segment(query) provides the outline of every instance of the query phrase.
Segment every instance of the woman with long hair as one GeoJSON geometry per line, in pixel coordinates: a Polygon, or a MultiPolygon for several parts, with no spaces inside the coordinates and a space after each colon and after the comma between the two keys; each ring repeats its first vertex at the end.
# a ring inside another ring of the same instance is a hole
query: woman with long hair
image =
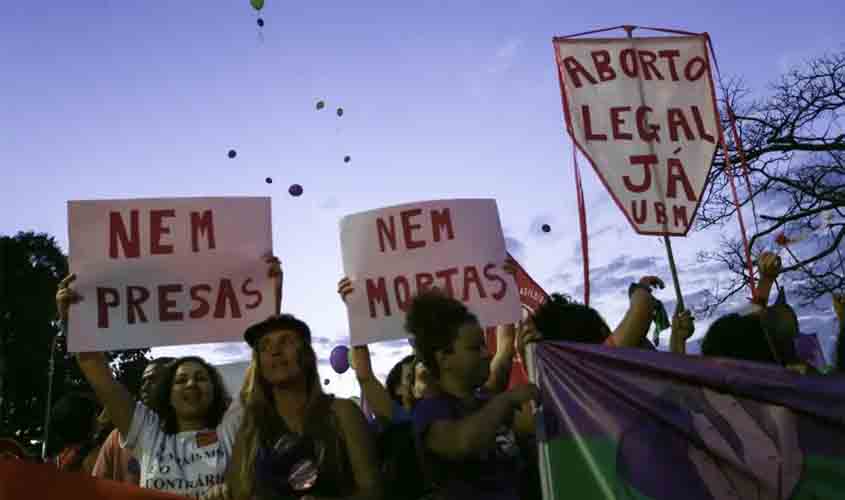
{"type": "Polygon", "coordinates": [[[324,394],[320,385],[316,355],[312,347],[310,329],[304,322],[289,314],[282,314],[251,326],[245,333],[245,339],[253,350],[252,359],[240,397],[244,413],[242,426],[237,436],[231,465],[226,480],[226,490],[221,496],[242,500],[257,498],[309,498],[380,499],[381,493],[374,445],[362,412],[354,402],[324,394]]]}

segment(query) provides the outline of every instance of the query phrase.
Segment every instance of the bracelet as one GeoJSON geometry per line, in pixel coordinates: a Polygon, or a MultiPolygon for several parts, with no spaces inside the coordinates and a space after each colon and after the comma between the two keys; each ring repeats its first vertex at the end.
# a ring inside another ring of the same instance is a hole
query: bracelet
{"type": "Polygon", "coordinates": [[[651,288],[647,286],[640,283],[632,283],[629,287],[628,291],[629,299],[633,295],[636,289],[642,289],[644,290],[651,295],[651,288]]]}

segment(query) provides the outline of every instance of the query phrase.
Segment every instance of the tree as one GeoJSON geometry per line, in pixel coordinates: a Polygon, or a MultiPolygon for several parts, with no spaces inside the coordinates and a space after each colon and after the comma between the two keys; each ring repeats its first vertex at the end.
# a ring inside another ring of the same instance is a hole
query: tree
{"type": "MultiPolygon", "coordinates": [[[[722,117],[732,170],[728,168],[725,156],[720,149],[715,156],[697,220],[698,230],[736,223],[736,210],[731,192],[729,173],[733,172],[753,254],[757,255],[764,250],[779,250],[785,258],[783,276],[801,305],[807,305],[835,291],[845,289],[845,251],[842,247],[845,236],[845,129],[841,120],[845,107],[845,51],[819,56],[785,74],[772,87],[769,97],[754,100],[741,80],[734,79],[723,85],[720,109],[734,111],[740,143],[733,139],[727,111],[722,117]],[[743,177],[742,159],[748,166],[747,182],[743,177]]],[[[732,275],[729,281],[718,285],[705,309],[709,312],[744,289],[750,281],[743,246],[738,237],[724,239],[719,250],[699,253],[699,260],[724,264],[732,275]]]]}
{"type": "MultiPolygon", "coordinates": [[[[60,329],[55,304],[55,295],[58,283],[68,272],[67,260],[51,236],[22,231],[13,237],[0,236],[0,399],[0,436],[11,435],[24,442],[42,437],[44,416],[47,399],[48,367],[52,341],[60,329]]],[[[53,387],[53,401],[57,400],[67,391],[77,389],[90,390],[72,356],[61,344],[56,354],[53,387]]],[[[141,374],[146,366],[148,349],[108,353],[114,363],[116,375],[131,390],[138,390],[141,374]]]]}

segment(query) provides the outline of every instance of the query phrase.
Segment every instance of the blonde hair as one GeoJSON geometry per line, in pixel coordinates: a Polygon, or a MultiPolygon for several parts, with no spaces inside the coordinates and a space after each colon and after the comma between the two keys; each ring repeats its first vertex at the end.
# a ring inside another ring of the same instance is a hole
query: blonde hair
{"type": "MultiPolygon", "coordinates": [[[[257,349],[253,349],[252,361],[246,369],[244,382],[239,397],[244,412],[241,426],[236,437],[231,460],[227,473],[226,482],[229,498],[236,500],[250,500],[255,492],[255,459],[261,444],[261,431],[269,428],[273,419],[277,419],[272,387],[261,375],[259,355],[257,349]]],[[[306,379],[307,402],[306,410],[323,395],[319,379],[316,355],[310,343],[302,339],[302,350],[299,357],[299,363],[306,379]]]]}

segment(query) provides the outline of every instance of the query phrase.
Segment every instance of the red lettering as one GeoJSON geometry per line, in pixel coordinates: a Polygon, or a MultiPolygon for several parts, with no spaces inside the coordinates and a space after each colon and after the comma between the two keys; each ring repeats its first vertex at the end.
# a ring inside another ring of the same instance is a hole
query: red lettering
{"type": "Polygon", "coordinates": [[[669,108],[667,112],[668,128],[669,128],[670,138],[673,142],[677,142],[679,137],[678,132],[678,127],[682,127],[685,135],[686,139],[690,141],[694,140],[693,133],[681,109],[677,108],[669,108]]]}
{"type": "Polygon", "coordinates": [[[592,51],[591,54],[595,68],[601,81],[608,81],[616,78],[616,74],[610,63],[611,57],[607,50],[592,51]]]}
{"type": "Polygon", "coordinates": [[[245,304],[246,309],[250,310],[256,308],[262,303],[263,297],[259,289],[251,289],[247,286],[253,281],[252,278],[247,278],[242,285],[241,290],[244,295],[252,297],[255,297],[255,302],[249,304],[245,304]]]}
{"type": "Polygon", "coordinates": [[[215,318],[224,318],[226,311],[226,303],[228,302],[230,305],[231,318],[241,318],[240,307],[233,287],[230,279],[223,278],[221,279],[214,311],[213,316],[215,318]]]}
{"type": "Polygon", "coordinates": [[[594,85],[598,83],[594,78],[572,55],[563,59],[563,63],[564,67],[569,74],[569,76],[576,88],[582,87],[582,83],[579,74],[583,76],[588,81],[594,85]]]}
{"type": "Polygon", "coordinates": [[[623,176],[623,181],[626,188],[627,189],[632,192],[639,193],[647,191],[650,187],[651,183],[651,172],[649,167],[657,163],[657,156],[652,154],[650,155],[633,155],[629,157],[630,165],[641,165],[644,170],[644,178],[642,184],[634,184],[629,176],[623,176]]]}
{"type": "Polygon", "coordinates": [[[130,228],[127,232],[122,216],[120,212],[110,212],[109,217],[109,232],[110,236],[109,255],[111,259],[118,259],[118,241],[126,258],[138,258],[140,255],[140,243],[139,210],[130,210],[130,228]]]}
{"type": "Polygon", "coordinates": [[[117,290],[113,288],[97,287],[98,328],[108,328],[109,326],[108,308],[113,307],[117,307],[119,304],[119,295],[117,290]]]}
{"type": "Polygon", "coordinates": [[[667,220],[665,204],[661,202],[654,202],[654,206],[656,218],[656,222],[659,224],[666,224],[667,220]]]}
{"type": "Polygon", "coordinates": [[[194,253],[199,252],[199,237],[201,234],[205,236],[208,244],[208,249],[212,249],[216,248],[215,237],[213,222],[213,215],[211,210],[206,210],[203,212],[191,212],[191,221],[192,249],[194,253]]]}
{"type": "Polygon", "coordinates": [[[684,73],[685,78],[689,81],[696,81],[702,77],[707,68],[707,63],[702,57],[698,56],[691,59],[685,66],[684,73]]]}
{"type": "Polygon", "coordinates": [[[492,271],[498,268],[494,263],[488,263],[483,270],[484,275],[487,280],[497,282],[499,285],[499,290],[492,293],[491,296],[497,301],[501,301],[507,293],[507,282],[502,277],[492,271]]]}
{"type": "Polygon", "coordinates": [[[636,116],[637,127],[639,136],[643,141],[650,142],[660,142],[659,137],[657,132],[660,130],[660,126],[655,124],[650,124],[647,120],[647,113],[654,111],[649,106],[642,106],[637,109],[636,116]]]}
{"type": "Polygon", "coordinates": [[[445,230],[448,240],[454,240],[454,232],[449,208],[445,208],[441,211],[433,210],[431,214],[433,238],[435,242],[441,241],[441,231],[445,230]]]}
{"type": "Polygon", "coordinates": [[[626,122],[620,115],[620,113],[632,111],[630,106],[624,106],[622,107],[611,107],[610,110],[611,126],[614,139],[626,140],[630,140],[633,138],[632,134],[620,131],[620,127],[626,122]]]}
{"type": "Polygon", "coordinates": [[[597,140],[606,141],[608,136],[605,134],[595,134],[592,129],[591,117],[590,112],[589,106],[585,105],[582,105],[582,115],[586,138],[589,141],[593,141],[597,140]]]}
{"type": "Polygon", "coordinates": [[[391,249],[395,251],[397,246],[396,239],[395,222],[393,216],[389,217],[390,226],[388,227],[383,219],[379,217],[376,221],[377,230],[381,252],[383,253],[386,251],[385,238],[387,238],[390,245],[391,249]]]}
{"type": "Polygon", "coordinates": [[[675,63],[675,58],[680,56],[680,51],[675,49],[671,50],[662,50],[657,53],[662,58],[667,60],[672,80],[675,81],[680,81],[675,63]]]}
{"type": "Polygon", "coordinates": [[[641,200],[639,202],[641,214],[638,213],[636,200],[631,200],[632,215],[636,223],[640,224],[644,223],[647,217],[647,205],[645,200],[641,200]]]}
{"type": "Polygon", "coordinates": [[[668,166],[667,185],[667,198],[677,198],[677,183],[680,182],[687,198],[690,201],[695,201],[696,197],[689,180],[686,174],[680,159],[674,158],[669,158],[667,162],[668,166]]]}
{"type": "Polygon", "coordinates": [[[413,237],[412,232],[421,228],[421,225],[411,223],[411,218],[420,215],[422,211],[421,209],[411,209],[400,212],[400,216],[402,223],[405,245],[407,249],[413,249],[423,247],[426,245],[425,241],[414,240],[413,237]]]}
{"type": "Polygon", "coordinates": [[[634,49],[630,48],[628,49],[623,49],[620,53],[620,65],[623,73],[630,78],[636,78],[638,75],[638,62],[636,53],[634,49]]]}
{"type": "Polygon", "coordinates": [[[150,252],[152,255],[165,254],[173,254],[173,246],[161,244],[161,236],[164,234],[170,234],[170,229],[162,225],[164,217],[175,217],[175,212],[172,208],[165,210],[151,210],[150,215],[150,235],[151,243],[150,252]]]}
{"type": "Polygon", "coordinates": [[[182,291],[182,285],[178,284],[168,284],[166,285],[160,285],[157,287],[158,295],[158,303],[159,321],[163,322],[170,321],[180,321],[184,318],[182,312],[170,310],[177,305],[176,301],[169,299],[168,294],[173,293],[177,293],[182,291]]]}
{"type": "Polygon", "coordinates": [[[434,276],[429,273],[419,273],[415,275],[416,283],[416,289],[418,294],[431,289],[434,282],[434,276]]]}
{"type": "Polygon", "coordinates": [[[127,319],[129,324],[133,324],[136,323],[136,313],[139,320],[143,323],[147,322],[146,316],[141,306],[150,296],[150,292],[146,288],[139,286],[127,286],[127,319]]]}
{"type": "Polygon", "coordinates": [[[687,207],[682,205],[680,206],[673,206],[674,225],[679,227],[683,227],[685,228],[689,226],[689,220],[686,208],[687,207]]]}
{"type": "Polygon", "coordinates": [[[205,292],[206,294],[210,294],[212,290],[211,286],[207,284],[201,284],[191,287],[189,291],[191,299],[197,303],[197,307],[193,309],[189,312],[189,317],[193,319],[201,318],[207,315],[210,310],[210,305],[206,298],[200,295],[199,292],[205,292]]]}
{"type": "Polygon", "coordinates": [[[486,293],[482,285],[479,274],[475,266],[466,266],[464,269],[464,277],[463,288],[462,301],[467,302],[470,298],[470,285],[474,284],[478,292],[479,298],[486,298],[486,293]]]}
{"type": "Polygon", "coordinates": [[[405,312],[409,306],[411,301],[411,292],[409,282],[406,277],[401,275],[394,278],[394,290],[397,301],[397,306],[401,311],[405,312]]]}
{"type": "Polygon", "coordinates": [[[387,293],[385,277],[379,277],[376,285],[369,277],[366,281],[366,288],[369,305],[370,317],[377,318],[375,306],[376,302],[382,302],[384,309],[384,316],[390,316],[391,312],[387,293]]]}
{"type": "Polygon", "coordinates": [[[453,267],[447,269],[436,272],[435,275],[439,278],[443,279],[446,285],[446,291],[449,297],[455,298],[454,285],[453,287],[452,277],[458,273],[458,267],[453,267]]]}
{"type": "Polygon", "coordinates": [[[691,109],[698,133],[700,138],[707,141],[711,143],[715,143],[715,139],[713,135],[707,133],[700,110],[697,106],[691,106],[691,109]]]}
{"type": "Polygon", "coordinates": [[[654,64],[657,59],[657,55],[653,52],[646,50],[639,50],[639,59],[642,66],[644,79],[648,80],[652,80],[652,72],[654,72],[654,76],[659,80],[663,80],[664,78],[659,72],[655,64],[654,64]]]}

